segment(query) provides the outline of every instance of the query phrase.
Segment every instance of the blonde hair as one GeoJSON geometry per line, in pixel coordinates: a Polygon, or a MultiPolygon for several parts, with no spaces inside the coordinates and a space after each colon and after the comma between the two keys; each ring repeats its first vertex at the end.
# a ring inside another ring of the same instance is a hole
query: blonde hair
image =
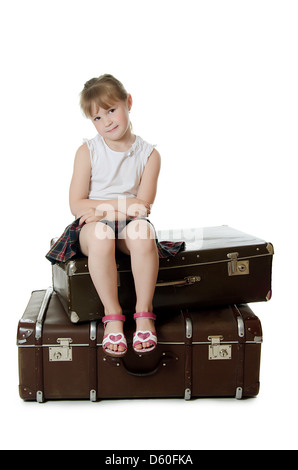
{"type": "Polygon", "coordinates": [[[80,106],[86,117],[90,118],[92,115],[93,103],[99,107],[107,110],[111,107],[118,101],[126,101],[128,94],[123,85],[123,84],[112,75],[108,74],[104,74],[97,78],[93,78],[86,82],[80,96],[80,106]]]}

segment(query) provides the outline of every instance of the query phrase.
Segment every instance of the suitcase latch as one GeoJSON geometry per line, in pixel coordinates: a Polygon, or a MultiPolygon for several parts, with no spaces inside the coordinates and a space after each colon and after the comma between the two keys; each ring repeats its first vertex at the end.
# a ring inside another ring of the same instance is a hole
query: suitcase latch
{"type": "Polygon", "coordinates": [[[225,344],[221,344],[222,339],[223,341],[223,336],[208,336],[208,340],[211,341],[211,345],[209,345],[209,360],[220,360],[231,359],[232,353],[232,349],[231,345],[225,344]]]}
{"type": "Polygon", "coordinates": [[[234,252],[232,253],[228,253],[226,256],[232,260],[228,263],[228,274],[229,276],[250,274],[249,273],[249,260],[238,260],[239,253],[238,252],[234,252]]]}
{"type": "Polygon", "coordinates": [[[71,338],[58,338],[56,342],[60,344],[60,346],[57,346],[49,347],[49,359],[51,362],[64,361],[72,361],[72,348],[69,344],[73,342],[71,338]]]}

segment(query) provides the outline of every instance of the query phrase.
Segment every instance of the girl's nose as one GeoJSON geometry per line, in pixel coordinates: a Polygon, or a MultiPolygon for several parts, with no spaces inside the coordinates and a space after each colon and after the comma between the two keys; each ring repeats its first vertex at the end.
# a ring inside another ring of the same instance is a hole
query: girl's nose
{"type": "Polygon", "coordinates": [[[112,121],[109,115],[107,116],[106,116],[104,121],[105,127],[109,127],[111,125],[112,121]]]}

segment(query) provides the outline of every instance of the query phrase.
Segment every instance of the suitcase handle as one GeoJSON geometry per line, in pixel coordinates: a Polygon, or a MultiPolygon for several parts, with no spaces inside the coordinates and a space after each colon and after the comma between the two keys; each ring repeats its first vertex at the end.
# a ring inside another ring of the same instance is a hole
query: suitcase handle
{"type": "Polygon", "coordinates": [[[170,281],[160,282],[156,283],[156,287],[163,287],[172,286],[179,287],[188,286],[201,281],[201,277],[199,276],[188,276],[181,280],[174,281],[170,281]]]}
{"type": "Polygon", "coordinates": [[[135,370],[131,370],[127,365],[124,360],[122,360],[108,356],[105,359],[107,362],[113,365],[118,366],[122,365],[127,373],[133,376],[138,377],[145,377],[154,375],[161,369],[167,366],[172,362],[175,360],[179,359],[175,356],[168,353],[163,353],[157,364],[152,370],[146,371],[146,372],[141,370],[137,371],[135,370]]]}

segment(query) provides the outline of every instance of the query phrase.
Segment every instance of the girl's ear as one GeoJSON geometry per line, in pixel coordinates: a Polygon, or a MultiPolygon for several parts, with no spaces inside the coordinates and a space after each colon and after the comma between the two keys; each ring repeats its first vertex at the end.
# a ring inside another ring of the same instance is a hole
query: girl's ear
{"type": "Polygon", "coordinates": [[[128,93],[127,100],[128,109],[130,112],[133,103],[132,98],[133,97],[129,94],[128,93]]]}

